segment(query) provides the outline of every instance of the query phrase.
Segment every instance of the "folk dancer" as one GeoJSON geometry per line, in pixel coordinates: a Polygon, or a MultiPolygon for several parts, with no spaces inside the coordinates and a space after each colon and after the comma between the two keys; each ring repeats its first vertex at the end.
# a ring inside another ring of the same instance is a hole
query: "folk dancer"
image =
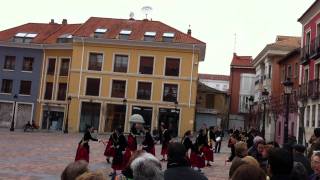
{"type": "Polygon", "coordinates": [[[115,131],[110,135],[110,136],[108,141],[106,147],[104,154],[106,157],[107,162],[110,163],[110,157],[113,157],[115,154],[115,147],[114,145],[117,140],[117,135],[115,131]]]}
{"type": "Polygon", "coordinates": [[[202,146],[200,150],[204,155],[206,162],[206,166],[211,166],[210,161],[213,162],[214,160],[213,155],[213,151],[210,147],[211,142],[210,144],[206,129],[201,129],[199,133],[198,139],[197,139],[200,146],[202,146]]]}
{"type": "Polygon", "coordinates": [[[220,153],[221,145],[222,141],[223,133],[220,127],[218,127],[218,128],[215,132],[215,140],[214,138],[215,144],[215,153],[220,153]]]}
{"type": "Polygon", "coordinates": [[[160,160],[162,161],[166,161],[166,159],[165,158],[168,153],[168,146],[171,140],[171,136],[168,130],[166,129],[164,125],[161,126],[162,136],[162,144],[161,155],[164,157],[160,160]]]}
{"type": "Polygon", "coordinates": [[[155,143],[153,137],[151,135],[150,129],[148,128],[144,129],[146,130],[145,137],[142,143],[143,147],[143,151],[144,150],[149,153],[154,155],[155,157],[155,143]]]}
{"type": "Polygon", "coordinates": [[[89,156],[90,150],[89,141],[92,140],[92,141],[96,141],[100,142],[101,141],[97,139],[92,137],[91,133],[93,132],[94,128],[91,126],[87,126],[86,129],[85,133],[83,137],[79,143],[78,144],[77,152],[76,153],[75,161],[82,160],[84,160],[88,162],[89,164],[89,156]]]}
{"type": "Polygon", "coordinates": [[[123,169],[126,164],[124,156],[127,145],[127,141],[124,135],[123,136],[123,132],[122,128],[117,128],[115,132],[116,132],[117,137],[117,141],[114,142],[115,152],[114,156],[113,157],[112,164],[111,166],[113,170],[113,173],[110,174],[110,176],[113,176],[117,174],[117,170],[123,170],[123,169]]]}
{"type": "Polygon", "coordinates": [[[200,133],[199,133],[194,144],[193,145],[191,150],[190,159],[191,166],[196,169],[200,172],[202,167],[203,169],[205,166],[205,156],[203,152],[201,151],[204,145],[203,140],[202,132],[200,133]]]}

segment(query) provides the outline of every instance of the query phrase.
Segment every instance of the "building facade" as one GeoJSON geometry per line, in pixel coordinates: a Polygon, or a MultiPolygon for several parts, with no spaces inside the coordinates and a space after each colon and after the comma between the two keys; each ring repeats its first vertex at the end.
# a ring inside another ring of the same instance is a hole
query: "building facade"
{"type": "Polygon", "coordinates": [[[229,103],[229,97],[227,92],[221,91],[213,88],[200,81],[198,85],[197,92],[196,115],[196,119],[195,128],[197,131],[204,126],[208,127],[213,126],[222,127],[224,130],[227,126],[228,115],[229,103]]]}
{"type": "Polygon", "coordinates": [[[277,63],[280,65],[281,77],[281,82],[284,82],[286,80],[290,80],[293,84],[292,92],[289,97],[289,104],[287,104],[287,98],[284,92],[284,88],[283,84],[279,84],[280,88],[280,96],[276,99],[277,98],[272,99],[271,104],[271,108],[276,115],[277,113],[276,125],[275,136],[275,140],[280,144],[284,144],[284,130],[285,126],[286,110],[287,106],[289,106],[288,125],[288,135],[290,136],[297,137],[298,119],[298,111],[299,91],[299,73],[300,63],[299,65],[300,59],[300,48],[296,48],[289,53],[277,63]]]}
{"type": "Polygon", "coordinates": [[[301,54],[302,54],[300,62],[302,66],[300,75],[301,93],[299,109],[301,116],[298,117],[305,123],[300,123],[300,129],[299,138],[301,139],[303,135],[302,131],[305,129],[305,139],[309,140],[312,134],[315,127],[319,127],[320,123],[320,113],[319,89],[320,67],[320,61],[319,57],[320,53],[320,43],[319,39],[320,35],[320,11],[319,13],[320,5],[320,1],[315,1],[298,20],[302,25],[302,39],[301,48],[302,46],[301,54]]]}
{"type": "Polygon", "coordinates": [[[229,88],[230,98],[230,113],[229,117],[228,128],[235,128],[244,127],[248,124],[249,118],[248,114],[249,112],[249,97],[253,96],[252,89],[254,83],[253,79],[254,73],[255,75],[255,70],[251,64],[252,62],[252,56],[239,56],[234,52],[230,68],[230,84],[229,88]]]}
{"type": "Polygon", "coordinates": [[[295,49],[300,46],[300,37],[281,36],[277,36],[276,41],[273,43],[266,45],[265,47],[257,56],[253,61],[253,65],[256,71],[255,92],[254,99],[255,105],[254,109],[255,115],[254,119],[258,122],[256,128],[262,131],[264,130],[266,140],[271,141],[275,140],[275,133],[276,125],[275,123],[278,118],[277,108],[273,108],[272,103],[270,102],[277,101],[281,96],[281,90],[282,84],[280,72],[280,66],[278,63],[279,60],[285,56],[291,51],[295,49]],[[263,97],[262,92],[266,90],[268,93],[268,97],[263,97]],[[264,126],[262,125],[264,120],[264,126]]]}
{"type": "Polygon", "coordinates": [[[206,74],[199,74],[199,81],[204,84],[210,87],[220,91],[228,92],[229,90],[229,76],[224,75],[206,74]]]}
{"type": "Polygon", "coordinates": [[[127,133],[130,129],[129,119],[132,114],[139,114],[143,116],[147,124],[151,129],[158,128],[162,122],[167,126],[174,136],[181,135],[187,130],[192,130],[194,126],[198,71],[198,63],[204,59],[205,43],[191,37],[191,34],[185,34],[157,21],[125,19],[90,18],[74,33],[72,59],[69,86],[69,95],[71,99],[69,114],[69,131],[84,131],[87,125],[92,125],[100,132],[111,132],[118,127],[123,127],[127,133]]]}

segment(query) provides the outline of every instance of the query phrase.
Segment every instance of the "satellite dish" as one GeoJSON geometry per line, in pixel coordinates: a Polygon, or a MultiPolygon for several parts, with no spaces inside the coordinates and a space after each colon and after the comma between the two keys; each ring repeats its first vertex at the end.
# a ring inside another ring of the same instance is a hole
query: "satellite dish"
{"type": "Polygon", "coordinates": [[[134,19],[134,13],[132,12],[131,11],[129,15],[130,19],[134,19]]]}
{"type": "Polygon", "coordinates": [[[146,15],[146,19],[148,19],[148,15],[152,12],[153,8],[150,6],[145,6],[141,8],[141,11],[146,15]]]}

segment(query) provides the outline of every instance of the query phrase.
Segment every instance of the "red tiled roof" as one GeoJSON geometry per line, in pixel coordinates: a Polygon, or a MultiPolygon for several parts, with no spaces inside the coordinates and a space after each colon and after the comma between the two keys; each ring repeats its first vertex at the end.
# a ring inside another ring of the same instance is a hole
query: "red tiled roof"
{"type": "Polygon", "coordinates": [[[171,32],[175,33],[175,36],[173,42],[178,43],[186,43],[205,44],[205,43],[186,34],[163,23],[159,21],[141,20],[118,19],[108,18],[90,17],[74,34],[75,36],[86,37],[93,37],[94,31],[98,28],[104,28],[108,29],[103,38],[110,39],[117,39],[120,31],[124,29],[133,31],[129,37],[129,40],[143,40],[144,36],[144,33],[149,31],[152,32],[156,32],[155,41],[162,41],[162,36],[164,32],[171,32]]]}
{"type": "Polygon", "coordinates": [[[252,56],[238,56],[235,52],[233,55],[232,63],[231,61],[231,66],[236,66],[249,67],[253,67],[251,63],[252,63],[252,56]]]}
{"type": "Polygon", "coordinates": [[[81,24],[67,24],[65,25],[61,25],[59,29],[55,32],[53,33],[48,37],[46,39],[44,42],[44,43],[48,43],[48,44],[52,43],[56,43],[57,37],[58,39],[61,35],[68,34],[73,34],[80,26],[81,28],[81,24]]]}
{"type": "Polygon", "coordinates": [[[34,43],[43,43],[44,40],[50,35],[59,29],[61,25],[57,24],[53,24],[35,23],[28,23],[23,25],[9,29],[5,30],[0,32],[0,41],[11,41],[12,38],[18,33],[23,33],[21,32],[30,33],[35,33],[38,35],[31,41],[34,43]]]}
{"type": "Polygon", "coordinates": [[[225,75],[221,75],[209,74],[199,74],[199,79],[203,79],[216,80],[229,81],[229,76],[225,75]]]}

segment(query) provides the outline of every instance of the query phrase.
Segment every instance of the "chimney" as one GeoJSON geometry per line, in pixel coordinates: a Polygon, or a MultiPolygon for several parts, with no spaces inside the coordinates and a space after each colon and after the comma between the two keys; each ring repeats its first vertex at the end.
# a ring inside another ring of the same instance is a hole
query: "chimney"
{"type": "Polygon", "coordinates": [[[67,19],[63,19],[62,21],[62,25],[67,25],[68,23],[67,24],[67,19]]]}
{"type": "Polygon", "coordinates": [[[190,37],[192,32],[191,29],[191,25],[189,25],[189,28],[187,32],[187,33],[190,37]]]}
{"type": "Polygon", "coordinates": [[[52,20],[48,23],[50,24],[54,24],[54,22],[55,24],[54,19],[50,19],[52,20]]]}

